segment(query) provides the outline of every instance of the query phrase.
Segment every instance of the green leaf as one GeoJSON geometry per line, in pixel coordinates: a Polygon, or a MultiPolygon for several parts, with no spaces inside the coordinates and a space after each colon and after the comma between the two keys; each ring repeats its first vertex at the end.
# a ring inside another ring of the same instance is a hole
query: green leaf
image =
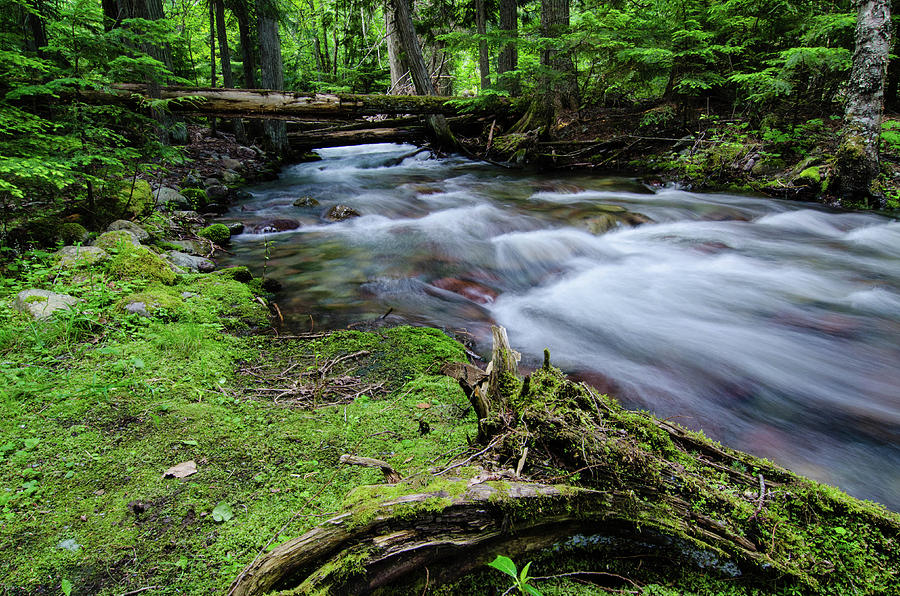
{"type": "Polygon", "coordinates": [[[234,516],[231,506],[227,503],[221,502],[213,509],[212,514],[213,520],[217,522],[225,522],[231,520],[234,516]]]}
{"type": "Polygon", "coordinates": [[[73,587],[73,583],[67,579],[62,579],[61,584],[61,589],[62,593],[66,596],[70,596],[73,587]]]}
{"type": "Polygon", "coordinates": [[[198,446],[198,442],[195,440],[182,440],[181,442],[186,445],[191,446],[198,446]]]}
{"type": "Polygon", "coordinates": [[[543,593],[534,587],[530,585],[524,585],[522,588],[526,594],[533,596],[543,596],[543,593]]]}
{"type": "Polygon", "coordinates": [[[495,560],[488,564],[488,566],[492,567],[510,576],[514,579],[518,579],[517,568],[513,561],[506,556],[498,555],[495,560]]]}
{"type": "Polygon", "coordinates": [[[528,579],[528,572],[532,562],[528,562],[521,571],[519,576],[519,580],[522,585],[526,584],[528,579]]]}

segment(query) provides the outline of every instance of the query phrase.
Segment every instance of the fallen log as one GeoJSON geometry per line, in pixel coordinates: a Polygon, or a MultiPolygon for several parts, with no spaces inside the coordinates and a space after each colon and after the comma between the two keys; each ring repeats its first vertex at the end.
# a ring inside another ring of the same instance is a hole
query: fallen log
{"type": "Polygon", "coordinates": [[[674,592],[690,591],[740,593],[897,593],[900,586],[900,515],[796,475],[770,462],[722,446],[670,422],[623,409],[615,400],[569,380],[548,361],[524,381],[514,377],[516,357],[502,330],[494,330],[496,344],[489,372],[482,374],[463,365],[444,369],[462,382],[477,410],[486,447],[459,463],[424,477],[409,477],[398,484],[358,487],[345,499],[345,512],[254,561],[236,579],[229,594],[247,596],[272,592],[351,594],[381,593],[420,594],[430,587],[445,586],[444,593],[483,593],[489,586],[504,589],[502,578],[484,565],[500,553],[524,563],[532,560],[531,575],[542,569],[617,589],[663,583],[674,592]]]}
{"type": "MultiPolygon", "coordinates": [[[[174,112],[218,116],[275,119],[349,119],[381,114],[433,114],[454,115],[461,111],[454,102],[463,98],[454,97],[365,94],[344,94],[300,93],[266,90],[172,87],[162,87],[159,99],[170,100],[167,108],[174,112]]],[[[138,105],[147,97],[146,85],[138,84],[117,84],[105,90],[84,90],[79,93],[83,100],[94,103],[132,103],[138,105]]],[[[508,102],[499,101],[490,108],[473,108],[467,111],[473,113],[489,113],[510,108],[508,102]]]]}
{"type": "Polygon", "coordinates": [[[407,128],[380,128],[360,130],[343,130],[328,132],[290,133],[287,138],[292,151],[307,151],[311,149],[318,148],[357,145],[373,143],[408,142],[422,141],[427,139],[427,133],[424,127],[411,127],[407,128]]]}

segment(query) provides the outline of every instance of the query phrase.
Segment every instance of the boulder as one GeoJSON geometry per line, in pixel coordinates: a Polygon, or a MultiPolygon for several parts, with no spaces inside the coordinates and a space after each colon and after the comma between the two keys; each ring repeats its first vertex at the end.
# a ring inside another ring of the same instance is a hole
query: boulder
{"type": "Polygon", "coordinates": [[[226,186],[217,183],[217,184],[207,187],[206,192],[207,198],[210,203],[223,202],[227,200],[229,192],[226,186]]]}
{"type": "Polygon", "coordinates": [[[37,319],[46,319],[52,316],[56,312],[62,310],[67,310],[80,301],[76,298],[66,294],[61,294],[39,289],[29,289],[21,291],[17,294],[15,302],[15,308],[20,311],[28,314],[37,319]]]}
{"type": "Polygon", "coordinates": [[[204,187],[208,188],[212,186],[220,185],[221,183],[218,178],[214,177],[209,177],[205,179],[204,179],[203,183],[204,187]]]}
{"type": "Polygon", "coordinates": [[[257,157],[257,153],[252,148],[244,146],[238,146],[235,152],[237,156],[246,159],[252,159],[257,157]]]}
{"type": "Polygon", "coordinates": [[[231,169],[227,169],[222,172],[222,179],[225,184],[234,184],[238,182],[242,179],[241,175],[237,172],[231,169]]]}
{"type": "Polygon", "coordinates": [[[87,265],[93,264],[109,257],[108,253],[102,248],[95,246],[65,246],[55,253],[59,259],[59,265],[66,268],[75,266],[80,264],[87,265]]]}
{"type": "Polygon", "coordinates": [[[276,218],[278,219],[265,220],[255,225],[253,229],[254,233],[261,234],[272,233],[293,230],[299,228],[301,224],[298,220],[290,218],[276,218]]]}
{"type": "Polygon", "coordinates": [[[90,236],[86,228],[82,225],[76,222],[65,222],[60,225],[57,233],[57,237],[63,244],[82,243],[87,242],[90,236]]]}
{"type": "Polygon", "coordinates": [[[203,257],[192,255],[177,251],[171,251],[167,253],[170,261],[175,265],[192,271],[205,272],[209,272],[215,270],[215,264],[210,260],[203,257]]]}
{"type": "Polygon", "coordinates": [[[319,205],[319,201],[312,197],[308,196],[304,196],[297,199],[293,201],[292,205],[296,207],[313,207],[319,205]]]}
{"type": "Polygon", "coordinates": [[[174,240],[169,242],[169,244],[182,248],[181,252],[187,253],[193,255],[203,255],[208,253],[212,250],[208,245],[200,241],[190,240],[174,240]]]}
{"type": "Polygon", "coordinates": [[[185,209],[189,209],[191,206],[190,200],[177,190],[167,187],[160,187],[153,192],[155,200],[155,205],[157,209],[172,210],[185,209]]]}
{"type": "Polygon", "coordinates": [[[328,219],[332,221],[342,221],[350,218],[362,216],[357,210],[345,205],[339,204],[328,210],[325,216],[328,219]]]}
{"type": "Polygon", "coordinates": [[[150,234],[143,228],[134,222],[126,220],[116,220],[107,227],[107,231],[110,232],[124,230],[131,232],[140,243],[150,238],[150,234]]]}
{"type": "Polygon", "coordinates": [[[241,222],[226,222],[225,224],[228,228],[232,236],[242,234],[245,228],[244,224],[241,222]]]}
{"type": "Polygon", "coordinates": [[[93,245],[107,251],[119,248],[122,244],[134,246],[141,246],[138,238],[129,230],[114,230],[103,234],[94,241],[93,245]]]}
{"type": "Polygon", "coordinates": [[[222,165],[226,170],[231,170],[236,172],[242,170],[243,166],[242,162],[236,159],[230,158],[223,158],[222,161],[222,165]]]}
{"type": "Polygon", "coordinates": [[[128,302],[124,307],[125,311],[131,314],[136,314],[143,317],[149,318],[151,315],[147,308],[146,302],[141,301],[137,301],[133,302],[128,302]]]}

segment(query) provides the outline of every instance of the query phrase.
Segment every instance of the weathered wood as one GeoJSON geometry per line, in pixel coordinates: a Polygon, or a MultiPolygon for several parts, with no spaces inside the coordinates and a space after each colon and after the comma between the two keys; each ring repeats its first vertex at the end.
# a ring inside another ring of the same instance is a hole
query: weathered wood
{"type": "MultiPolygon", "coordinates": [[[[317,94],[262,90],[172,87],[163,87],[160,91],[160,99],[175,100],[169,103],[169,109],[178,112],[223,116],[240,116],[250,118],[280,118],[287,119],[320,118],[349,119],[381,114],[456,114],[459,110],[451,102],[462,98],[427,96],[337,94],[317,94]]],[[[87,90],[81,92],[82,98],[93,103],[106,103],[135,101],[132,95],[146,96],[146,86],[137,84],[116,85],[105,91],[87,90]]],[[[507,104],[500,102],[500,110],[507,104]]]]}
{"type": "Polygon", "coordinates": [[[298,133],[292,133],[287,136],[292,151],[304,151],[317,148],[358,145],[363,144],[392,142],[397,143],[423,141],[428,138],[425,127],[373,129],[326,132],[298,133]]]}
{"type": "Polygon", "coordinates": [[[367,467],[376,467],[380,469],[384,475],[386,481],[390,484],[396,484],[402,480],[402,476],[388,463],[382,460],[345,454],[340,457],[340,463],[348,465],[353,465],[367,467]]]}

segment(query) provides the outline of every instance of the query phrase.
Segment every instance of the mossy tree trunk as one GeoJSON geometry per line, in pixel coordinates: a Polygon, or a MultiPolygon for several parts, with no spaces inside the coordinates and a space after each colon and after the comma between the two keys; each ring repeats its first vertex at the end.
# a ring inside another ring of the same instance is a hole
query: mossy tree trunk
{"type": "MultiPolygon", "coordinates": [[[[519,87],[518,78],[514,73],[518,67],[518,51],[514,41],[503,45],[500,50],[497,69],[499,87],[514,96],[519,94],[519,87]]],[[[500,28],[507,37],[516,38],[518,34],[518,17],[516,0],[500,0],[499,10],[500,14],[500,28]]]]}
{"type": "Polygon", "coordinates": [[[884,98],[884,85],[890,48],[891,29],[890,14],[890,2],[886,0],[856,0],[857,15],[856,42],[852,68],[847,93],[847,101],[840,145],[835,158],[835,180],[830,192],[855,204],[881,195],[878,183],[880,172],[879,149],[884,98]]]}

